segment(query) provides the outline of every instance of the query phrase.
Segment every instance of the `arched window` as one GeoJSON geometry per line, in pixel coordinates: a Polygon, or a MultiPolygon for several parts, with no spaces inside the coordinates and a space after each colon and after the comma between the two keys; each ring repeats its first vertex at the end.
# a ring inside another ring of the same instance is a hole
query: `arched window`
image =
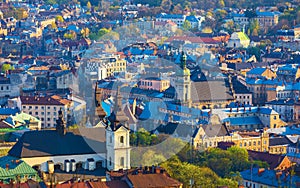
{"type": "Polygon", "coordinates": [[[124,143],[124,136],[121,136],[120,139],[120,143],[124,143]]]}

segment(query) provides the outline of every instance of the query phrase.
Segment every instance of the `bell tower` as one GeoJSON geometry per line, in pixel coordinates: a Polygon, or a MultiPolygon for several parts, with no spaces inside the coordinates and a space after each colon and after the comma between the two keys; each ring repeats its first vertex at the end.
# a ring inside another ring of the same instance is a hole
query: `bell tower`
{"type": "Polygon", "coordinates": [[[180,103],[182,105],[190,107],[191,105],[191,88],[190,71],[186,66],[187,57],[185,53],[182,51],[180,59],[180,68],[176,71],[175,86],[176,92],[175,99],[176,97],[176,102],[180,103]]]}
{"type": "Polygon", "coordinates": [[[107,159],[107,169],[115,171],[121,169],[130,169],[130,145],[129,138],[130,131],[128,127],[128,118],[125,114],[122,109],[122,97],[120,91],[120,87],[118,87],[117,93],[115,99],[114,109],[108,119],[106,130],[106,137],[107,159]]]}

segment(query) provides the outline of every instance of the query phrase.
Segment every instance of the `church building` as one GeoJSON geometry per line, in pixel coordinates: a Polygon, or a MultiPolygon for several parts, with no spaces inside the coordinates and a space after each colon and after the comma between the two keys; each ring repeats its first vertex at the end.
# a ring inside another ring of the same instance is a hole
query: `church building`
{"type": "Polygon", "coordinates": [[[130,169],[130,152],[128,119],[121,109],[122,103],[122,98],[118,88],[114,109],[110,116],[107,117],[101,105],[97,104],[96,113],[100,119],[100,128],[99,126],[92,128],[79,128],[72,131],[67,131],[66,124],[63,118],[63,112],[59,110],[59,116],[56,122],[56,130],[51,130],[31,131],[25,132],[9,152],[10,156],[16,157],[24,161],[31,166],[38,168],[43,172],[47,172],[51,173],[55,170],[62,170],[66,172],[77,172],[76,168],[82,168],[89,171],[93,171],[97,168],[101,167],[111,171],[115,171],[121,169],[130,169]]]}

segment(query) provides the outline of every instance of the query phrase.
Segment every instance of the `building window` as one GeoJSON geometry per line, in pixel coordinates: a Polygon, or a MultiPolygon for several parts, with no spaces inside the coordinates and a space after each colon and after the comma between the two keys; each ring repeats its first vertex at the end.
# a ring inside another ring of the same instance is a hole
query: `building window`
{"type": "Polygon", "coordinates": [[[120,160],[120,166],[124,166],[124,157],[121,157],[120,160]]]}
{"type": "Polygon", "coordinates": [[[109,164],[111,167],[112,164],[112,160],[110,156],[109,158],[109,164]]]}
{"type": "Polygon", "coordinates": [[[38,109],[38,106],[35,106],[35,109],[38,109]]]}
{"type": "Polygon", "coordinates": [[[256,141],[255,142],[254,140],[253,145],[256,146],[256,141]]]}
{"type": "Polygon", "coordinates": [[[35,115],[38,115],[38,112],[35,112],[35,115]]]}
{"type": "Polygon", "coordinates": [[[112,143],[112,136],[110,134],[110,143],[112,143]]]}
{"type": "Polygon", "coordinates": [[[124,137],[122,135],[120,138],[120,143],[122,143],[123,145],[124,141],[124,137]]]}
{"type": "Polygon", "coordinates": [[[47,118],[47,121],[50,121],[50,118],[47,118]]]}
{"type": "Polygon", "coordinates": [[[246,141],[244,144],[245,148],[247,145],[246,141]]]}
{"type": "Polygon", "coordinates": [[[274,119],[275,121],[277,118],[275,114],[274,119]]]}

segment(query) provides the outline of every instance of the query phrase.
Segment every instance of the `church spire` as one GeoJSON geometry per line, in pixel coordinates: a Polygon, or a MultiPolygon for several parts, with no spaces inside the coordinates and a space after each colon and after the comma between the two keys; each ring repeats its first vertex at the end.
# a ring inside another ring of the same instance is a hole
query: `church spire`
{"type": "Polygon", "coordinates": [[[96,106],[95,111],[95,115],[99,116],[99,117],[102,121],[106,115],[107,115],[103,108],[101,102],[102,104],[102,93],[100,92],[98,92],[98,83],[96,83],[95,92],[95,102],[96,106]]]}
{"type": "Polygon", "coordinates": [[[118,87],[115,100],[114,109],[110,116],[108,118],[111,124],[110,124],[113,130],[115,130],[117,129],[119,125],[125,125],[126,123],[129,119],[125,114],[122,109],[122,97],[120,91],[120,86],[118,86],[118,87]]]}
{"type": "Polygon", "coordinates": [[[185,51],[182,51],[180,59],[181,67],[183,70],[186,69],[186,65],[187,57],[185,53],[183,52],[185,51]]]}

